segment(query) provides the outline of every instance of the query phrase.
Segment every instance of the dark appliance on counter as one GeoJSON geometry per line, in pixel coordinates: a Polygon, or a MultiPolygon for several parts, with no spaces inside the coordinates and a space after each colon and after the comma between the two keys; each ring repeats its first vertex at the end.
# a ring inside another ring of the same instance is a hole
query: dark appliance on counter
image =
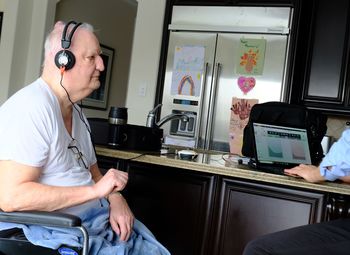
{"type": "Polygon", "coordinates": [[[99,145],[106,146],[116,149],[120,149],[142,151],[158,151],[161,149],[163,136],[163,129],[157,128],[158,127],[152,128],[142,126],[126,124],[110,124],[108,119],[100,118],[88,118],[89,123],[91,128],[91,133],[92,139],[95,145],[99,145]]]}
{"type": "Polygon", "coordinates": [[[106,146],[108,143],[108,134],[109,126],[108,119],[102,118],[87,118],[90,126],[91,134],[91,139],[94,145],[99,145],[106,146]]]}
{"type": "Polygon", "coordinates": [[[108,145],[112,147],[117,147],[121,145],[126,138],[121,135],[123,132],[125,133],[127,121],[128,114],[127,113],[127,108],[123,107],[116,107],[112,106],[110,109],[108,117],[109,128],[108,131],[108,145]]]}

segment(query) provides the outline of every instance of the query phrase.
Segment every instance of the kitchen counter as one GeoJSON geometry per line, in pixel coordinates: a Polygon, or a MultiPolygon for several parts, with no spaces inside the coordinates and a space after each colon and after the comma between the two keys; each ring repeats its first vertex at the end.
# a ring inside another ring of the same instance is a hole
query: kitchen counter
{"type": "Polygon", "coordinates": [[[348,212],[350,207],[347,195],[350,195],[350,185],[334,182],[327,182],[320,184],[309,183],[300,178],[266,173],[250,169],[246,164],[238,164],[237,159],[229,158],[229,154],[213,153],[199,153],[197,158],[193,161],[182,160],[171,150],[156,154],[116,150],[97,146],[96,151],[100,161],[101,168],[105,170],[112,166],[118,165],[122,170],[127,170],[129,174],[128,184],[123,194],[127,200],[131,209],[139,220],[151,227],[153,233],[159,238],[160,242],[168,247],[173,254],[241,254],[246,242],[265,233],[270,233],[297,226],[350,216],[348,212]],[[188,228],[192,231],[183,231],[188,228]]]}
{"type": "Polygon", "coordinates": [[[152,154],[151,152],[144,154],[137,152],[118,150],[97,146],[96,151],[97,155],[133,161],[170,167],[174,167],[184,169],[221,175],[240,178],[247,180],[262,181],[260,182],[277,184],[306,189],[348,195],[350,195],[350,185],[348,184],[336,182],[327,182],[316,184],[307,182],[300,178],[266,173],[252,170],[245,164],[239,164],[234,160],[230,160],[227,154],[217,153],[199,153],[197,158],[192,161],[178,159],[175,153],[170,153],[164,152],[157,154],[152,154]]]}

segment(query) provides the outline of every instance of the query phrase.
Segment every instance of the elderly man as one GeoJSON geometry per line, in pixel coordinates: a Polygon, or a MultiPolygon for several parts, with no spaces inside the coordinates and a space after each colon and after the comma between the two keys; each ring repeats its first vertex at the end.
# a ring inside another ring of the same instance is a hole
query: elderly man
{"type": "MultiPolygon", "coordinates": [[[[7,212],[24,210],[61,211],[77,215],[82,218],[83,223],[94,236],[90,237],[90,250],[95,254],[169,254],[167,250],[159,243],[142,224],[135,219],[126,201],[119,192],[123,190],[128,180],[127,173],[111,168],[104,176],[100,173],[90,136],[90,132],[87,120],[76,102],[80,101],[100,86],[99,76],[104,68],[99,41],[93,32],[92,25],[72,21],[68,23],[57,22],[45,41],[45,57],[41,77],[12,96],[0,107],[0,136],[3,146],[0,146],[0,208],[7,212]],[[144,233],[148,238],[137,238],[144,233]],[[134,249],[132,245],[137,245],[141,250],[134,249]]],[[[35,242],[38,235],[29,235],[28,240],[35,242]]],[[[9,228],[8,224],[1,223],[0,229],[9,228]]],[[[66,242],[72,244],[70,239],[68,234],[66,242]]],[[[45,241],[39,240],[45,245],[45,241]]]]}

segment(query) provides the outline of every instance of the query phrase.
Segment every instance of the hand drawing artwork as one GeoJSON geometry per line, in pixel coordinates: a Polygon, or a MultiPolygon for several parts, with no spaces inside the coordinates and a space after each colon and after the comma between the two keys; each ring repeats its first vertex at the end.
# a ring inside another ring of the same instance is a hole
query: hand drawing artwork
{"type": "Polygon", "coordinates": [[[249,120],[249,117],[252,106],[258,103],[258,99],[245,99],[233,97],[232,100],[231,112],[230,125],[229,142],[230,148],[230,153],[240,155],[242,155],[241,152],[243,141],[243,131],[249,120]]]}
{"type": "Polygon", "coordinates": [[[256,82],[255,78],[251,77],[246,77],[242,76],[238,78],[237,82],[240,89],[244,94],[245,95],[255,87],[256,82]]]}
{"type": "Polygon", "coordinates": [[[174,59],[171,88],[171,95],[177,95],[192,96],[199,97],[201,88],[201,77],[203,72],[205,48],[202,46],[176,46],[174,53],[174,59]]]}
{"type": "Polygon", "coordinates": [[[263,71],[265,58],[266,40],[264,39],[255,39],[241,38],[240,41],[239,57],[237,67],[237,73],[245,75],[262,75],[263,71]]]}
{"type": "Polygon", "coordinates": [[[252,73],[253,67],[255,67],[257,65],[257,61],[259,56],[259,50],[254,51],[251,49],[249,49],[248,52],[245,52],[242,57],[241,55],[241,60],[240,65],[244,67],[247,73],[252,73]]]}
{"type": "MultiPolygon", "coordinates": [[[[245,99],[241,99],[237,102],[236,98],[234,98],[232,104],[231,112],[232,110],[233,114],[238,115],[240,120],[244,120],[248,118],[251,110],[252,105],[247,102],[249,101],[245,99]]],[[[240,124],[242,124],[241,122],[240,124]]]]}
{"type": "Polygon", "coordinates": [[[189,93],[186,93],[190,95],[190,96],[194,96],[194,92],[195,86],[194,82],[191,76],[189,75],[185,75],[181,80],[178,86],[178,94],[181,95],[183,94],[183,89],[184,87],[188,82],[189,86],[189,93]]]}

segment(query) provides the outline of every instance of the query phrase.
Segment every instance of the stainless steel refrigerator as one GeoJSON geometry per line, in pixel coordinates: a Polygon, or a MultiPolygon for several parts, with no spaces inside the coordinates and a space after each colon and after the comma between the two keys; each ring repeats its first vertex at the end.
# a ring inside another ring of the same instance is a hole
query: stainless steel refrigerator
{"type": "Polygon", "coordinates": [[[175,113],[186,113],[190,119],[174,119],[163,126],[165,139],[164,144],[229,152],[230,124],[233,98],[241,99],[257,99],[259,103],[270,101],[283,101],[285,91],[284,84],[288,53],[290,20],[292,12],[291,8],[237,7],[182,7],[174,8],[172,22],[169,27],[170,33],[167,62],[162,101],[161,117],[175,113]]]}

